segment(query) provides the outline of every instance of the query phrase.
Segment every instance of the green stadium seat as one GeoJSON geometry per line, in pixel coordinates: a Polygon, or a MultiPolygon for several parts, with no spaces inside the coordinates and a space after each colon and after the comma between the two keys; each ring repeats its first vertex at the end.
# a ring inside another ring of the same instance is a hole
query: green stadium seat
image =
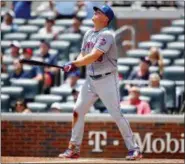
{"type": "Polygon", "coordinates": [[[36,95],[34,99],[35,102],[46,103],[48,106],[49,107],[52,103],[57,102],[62,102],[63,97],[58,95],[48,94],[39,94],[41,95],[36,95]]]}
{"type": "Polygon", "coordinates": [[[137,114],[137,108],[135,106],[131,105],[122,105],[120,109],[121,113],[124,114],[137,114]]]}
{"type": "Polygon", "coordinates": [[[175,83],[174,81],[166,80],[162,80],[160,81],[160,85],[162,88],[163,86],[166,92],[165,96],[165,100],[166,106],[168,108],[174,108],[176,103],[176,94],[175,87],[175,83]]]}
{"type": "Polygon", "coordinates": [[[9,48],[11,44],[11,41],[6,41],[8,40],[4,41],[6,40],[1,40],[1,49],[3,53],[7,48],[9,48]]]}
{"type": "Polygon", "coordinates": [[[12,86],[19,86],[23,88],[24,90],[24,98],[27,99],[34,99],[34,97],[38,94],[39,94],[40,89],[39,86],[39,82],[37,80],[33,79],[11,79],[10,81],[12,86]]]}
{"type": "Polygon", "coordinates": [[[5,40],[12,40],[10,41],[14,40],[23,41],[21,40],[26,40],[28,36],[26,33],[18,32],[14,33],[9,33],[4,35],[3,38],[5,40]]]}
{"type": "Polygon", "coordinates": [[[180,66],[170,66],[168,67],[164,67],[164,69],[163,78],[165,79],[177,81],[184,80],[184,67],[180,66]]]}
{"type": "Polygon", "coordinates": [[[10,106],[10,96],[6,94],[1,94],[1,112],[9,112],[10,106]]]}
{"type": "Polygon", "coordinates": [[[184,48],[184,42],[180,41],[175,41],[177,42],[172,42],[167,44],[167,48],[170,49],[176,49],[182,51],[184,51],[185,46],[184,48]]]}
{"type": "Polygon", "coordinates": [[[180,41],[184,42],[185,38],[184,40],[185,36],[185,35],[179,35],[178,37],[178,41],[180,41]]]}
{"type": "MultiPolygon", "coordinates": [[[[8,65],[7,70],[8,74],[10,74],[14,72],[14,69],[15,71],[14,65],[8,65]]],[[[32,68],[32,66],[28,65],[23,65],[23,69],[25,72],[29,72],[32,68]]]]}
{"type": "Polygon", "coordinates": [[[22,87],[12,86],[6,86],[8,87],[3,86],[1,89],[1,93],[4,94],[8,94],[10,97],[10,101],[11,101],[10,105],[13,106],[15,104],[16,100],[21,99],[25,98],[24,97],[24,89],[22,87]]]}
{"type": "Polygon", "coordinates": [[[13,24],[14,23],[19,26],[22,25],[26,24],[27,22],[27,20],[22,18],[14,18],[13,20],[13,24]]]}
{"type": "Polygon", "coordinates": [[[40,27],[44,26],[45,22],[45,19],[43,18],[35,18],[37,19],[32,19],[28,20],[28,25],[35,25],[40,27]]]}
{"type": "Polygon", "coordinates": [[[32,40],[24,40],[26,41],[21,41],[21,47],[24,48],[29,48],[38,49],[40,46],[40,41],[32,40]]]}
{"type": "Polygon", "coordinates": [[[184,59],[176,59],[173,64],[177,66],[184,66],[185,62],[184,59]]]}
{"type": "Polygon", "coordinates": [[[69,85],[65,84],[60,85],[62,86],[56,87],[51,87],[50,92],[51,94],[56,95],[61,95],[65,100],[67,97],[67,96],[71,95],[72,91],[72,89],[69,85]]]}
{"type": "Polygon", "coordinates": [[[184,33],[184,28],[183,27],[179,27],[169,26],[170,27],[165,27],[161,28],[161,33],[165,34],[169,34],[174,35],[176,36],[184,33]]]}
{"type": "Polygon", "coordinates": [[[149,55],[149,50],[143,49],[130,49],[132,50],[128,50],[126,53],[127,57],[135,58],[139,58],[144,57],[149,55]]]}
{"type": "Polygon", "coordinates": [[[11,33],[12,29],[11,27],[7,27],[5,28],[1,28],[1,38],[3,38],[5,34],[11,33]]]}
{"type": "Polygon", "coordinates": [[[106,108],[102,101],[99,99],[94,103],[95,110],[96,109],[97,109],[101,111],[102,113],[105,109],[106,111],[106,108]]]}
{"type": "Polygon", "coordinates": [[[21,25],[23,26],[19,26],[17,32],[21,32],[29,34],[33,33],[37,33],[39,29],[39,27],[34,25],[21,25]]]}
{"type": "Polygon", "coordinates": [[[1,73],[1,81],[2,81],[4,86],[10,85],[9,84],[9,75],[6,73],[1,73]]]}
{"type": "Polygon", "coordinates": [[[14,59],[9,55],[6,55],[6,53],[3,57],[3,64],[8,65],[9,65],[13,64],[14,59]]]}
{"type": "Polygon", "coordinates": [[[167,44],[165,43],[175,41],[175,36],[167,34],[154,34],[150,36],[151,41],[163,42],[161,43],[165,44],[167,44]]]}
{"type": "Polygon", "coordinates": [[[138,65],[140,61],[138,58],[133,58],[127,57],[125,58],[118,58],[118,65],[122,65],[132,67],[138,65]]]}
{"type": "Polygon", "coordinates": [[[53,11],[44,11],[40,13],[37,15],[38,18],[42,18],[47,19],[45,18],[54,19],[55,17],[55,12],[53,11]]]}
{"type": "Polygon", "coordinates": [[[72,113],[74,108],[75,104],[74,102],[66,102],[64,103],[59,103],[60,105],[60,112],[63,113],[72,113]]]}
{"type": "Polygon", "coordinates": [[[31,34],[30,36],[30,40],[36,40],[43,41],[41,40],[52,41],[54,39],[54,35],[53,34],[49,34],[45,35],[38,33],[34,33],[36,34],[31,34]]]}
{"type": "MultiPolygon", "coordinates": [[[[49,49],[49,54],[53,56],[55,56],[59,54],[59,51],[55,49],[49,49]]],[[[39,55],[40,53],[40,49],[37,49],[33,51],[33,54],[39,55]]]]}
{"type": "Polygon", "coordinates": [[[151,104],[149,105],[151,105],[152,113],[161,113],[165,111],[166,110],[165,107],[165,94],[164,90],[163,90],[159,88],[154,88],[144,87],[140,89],[140,92],[142,96],[146,96],[151,98],[151,102],[150,100],[151,104]]]}
{"type": "Polygon", "coordinates": [[[173,20],[172,22],[172,26],[174,26],[183,27],[184,29],[184,19],[180,19],[176,20],[173,20]]]}
{"type": "Polygon", "coordinates": [[[55,25],[53,27],[59,31],[59,33],[61,33],[65,32],[66,28],[67,27],[55,25]]]}
{"type": "Polygon", "coordinates": [[[163,57],[164,58],[173,60],[179,58],[180,58],[181,54],[182,53],[178,50],[174,49],[164,49],[160,51],[160,52],[163,57]]]}
{"type": "Polygon", "coordinates": [[[47,112],[48,108],[46,103],[32,102],[31,102],[27,103],[28,110],[29,108],[32,112],[36,113],[34,112],[41,113],[47,112]]]}
{"type": "Polygon", "coordinates": [[[92,29],[91,27],[87,26],[81,26],[80,29],[83,35],[89,30],[92,29]]]}
{"type": "Polygon", "coordinates": [[[156,47],[161,49],[163,46],[164,45],[160,42],[152,41],[143,41],[138,43],[138,48],[141,49],[150,49],[152,47],[156,47]]]}
{"type": "Polygon", "coordinates": [[[122,65],[118,65],[118,73],[120,73],[123,77],[125,79],[129,76],[130,70],[131,69],[127,66],[122,65]]]}
{"type": "Polygon", "coordinates": [[[73,20],[71,19],[59,19],[55,21],[55,25],[67,27],[71,27],[73,23],[73,20]]]}
{"type": "Polygon", "coordinates": [[[82,21],[82,25],[85,26],[94,27],[93,21],[90,19],[86,19],[82,21]]]}

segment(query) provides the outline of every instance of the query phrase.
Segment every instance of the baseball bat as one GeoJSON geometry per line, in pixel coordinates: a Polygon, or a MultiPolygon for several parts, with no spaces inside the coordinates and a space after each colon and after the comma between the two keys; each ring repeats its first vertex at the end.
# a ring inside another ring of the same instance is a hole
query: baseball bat
{"type": "Polygon", "coordinates": [[[61,66],[50,64],[47,63],[34,60],[21,59],[20,62],[20,63],[24,64],[35,65],[40,66],[53,67],[59,68],[63,70],[65,69],[63,68],[65,67],[61,66]]]}

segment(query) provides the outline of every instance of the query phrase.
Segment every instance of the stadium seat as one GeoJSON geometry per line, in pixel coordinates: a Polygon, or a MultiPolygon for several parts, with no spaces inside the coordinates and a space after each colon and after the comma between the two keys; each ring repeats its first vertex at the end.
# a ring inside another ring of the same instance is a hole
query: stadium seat
{"type": "Polygon", "coordinates": [[[85,26],[93,27],[94,25],[92,20],[90,19],[86,19],[82,21],[82,25],[85,26]]]}
{"type": "Polygon", "coordinates": [[[44,11],[40,13],[39,12],[37,16],[38,18],[42,18],[47,19],[45,18],[54,19],[55,17],[55,12],[53,11],[44,11]]]}
{"type": "Polygon", "coordinates": [[[61,95],[64,99],[65,102],[67,96],[71,95],[72,91],[72,89],[69,85],[65,84],[60,85],[62,86],[56,87],[51,87],[50,92],[51,94],[56,95],[61,95]]]}
{"type": "Polygon", "coordinates": [[[138,48],[143,49],[150,49],[152,47],[156,47],[161,49],[162,47],[163,49],[163,44],[161,42],[151,41],[143,41],[138,43],[138,48]]]}
{"type": "Polygon", "coordinates": [[[60,105],[60,112],[63,113],[72,113],[74,108],[75,103],[73,102],[66,102],[64,103],[59,103],[60,105]]]}
{"type": "Polygon", "coordinates": [[[184,40],[185,36],[185,35],[179,35],[178,37],[178,41],[180,41],[184,42],[185,38],[184,40]]]}
{"type": "Polygon", "coordinates": [[[9,112],[10,104],[10,96],[6,94],[1,94],[1,112],[9,112]]]}
{"type": "Polygon", "coordinates": [[[10,85],[9,84],[9,75],[6,73],[1,73],[1,81],[2,81],[4,86],[10,85]]]}
{"type": "Polygon", "coordinates": [[[144,87],[140,89],[140,92],[142,96],[146,96],[151,98],[151,102],[150,100],[151,104],[149,105],[151,105],[152,113],[160,113],[165,111],[165,94],[164,90],[163,90],[159,88],[154,88],[144,87]]]}
{"type": "Polygon", "coordinates": [[[38,93],[39,95],[39,82],[37,80],[33,79],[11,79],[10,81],[12,86],[19,86],[23,88],[24,90],[24,98],[27,99],[34,99],[34,98],[38,93]]]}
{"type": "Polygon", "coordinates": [[[170,80],[179,81],[184,80],[184,67],[180,66],[171,66],[167,67],[164,67],[164,69],[163,78],[166,79],[170,80]]]}
{"type": "Polygon", "coordinates": [[[9,33],[13,30],[12,29],[11,27],[7,27],[5,28],[1,28],[1,38],[3,38],[5,34],[9,33]]]}
{"type": "Polygon", "coordinates": [[[14,40],[23,41],[21,40],[26,40],[28,36],[26,33],[18,32],[20,33],[17,32],[15,33],[9,33],[4,35],[3,38],[5,40],[12,40],[10,41],[14,40]]]}
{"type": "Polygon", "coordinates": [[[128,77],[130,72],[130,68],[127,66],[122,65],[118,65],[118,73],[119,73],[124,77],[122,78],[127,79],[127,77],[128,77]]]}
{"type": "Polygon", "coordinates": [[[184,42],[180,41],[175,41],[177,42],[172,42],[167,44],[167,48],[170,49],[176,49],[182,51],[180,52],[184,51],[185,46],[184,48],[184,42]]]}
{"type": "Polygon", "coordinates": [[[174,26],[183,27],[184,29],[184,19],[180,19],[176,20],[173,20],[172,22],[172,26],[174,26]]]}
{"type": "Polygon", "coordinates": [[[183,60],[185,59],[177,59],[174,61],[174,65],[179,66],[184,66],[185,61],[183,60]]]}
{"type": "Polygon", "coordinates": [[[32,102],[31,102],[27,103],[28,110],[29,109],[33,112],[44,113],[42,112],[47,112],[48,108],[46,103],[32,102]]]}
{"type": "Polygon", "coordinates": [[[179,58],[180,58],[181,54],[182,53],[178,50],[174,49],[164,49],[160,51],[160,52],[163,57],[164,58],[173,60],[179,58]]]}
{"type": "Polygon", "coordinates": [[[22,18],[14,18],[13,20],[13,24],[14,23],[19,26],[22,25],[26,24],[27,22],[27,20],[22,18]]]}
{"type": "Polygon", "coordinates": [[[69,54],[70,42],[64,41],[52,41],[51,40],[50,45],[51,48],[59,50],[60,51],[58,52],[63,54],[59,56],[59,59],[64,59],[62,58],[69,60],[69,54]]]}
{"type": "Polygon", "coordinates": [[[9,48],[11,44],[11,41],[7,40],[1,40],[1,48],[3,53],[7,48],[9,48]]]}
{"type": "Polygon", "coordinates": [[[10,105],[13,106],[15,104],[16,100],[21,99],[25,98],[24,97],[24,89],[21,87],[14,86],[10,86],[4,87],[4,85],[1,89],[1,93],[4,94],[8,94],[10,97],[10,101],[11,101],[10,105]]]}
{"type": "Polygon", "coordinates": [[[171,26],[169,27],[165,27],[161,28],[161,33],[166,34],[170,34],[176,36],[184,33],[184,28],[182,27],[175,27],[171,26]]]}
{"type": "Polygon", "coordinates": [[[9,55],[6,55],[6,53],[3,57],[3,64],[8,65],[9,65],[13,64],[14,59],[9,55]]]}
{"type": "Polygon", "coordinates": [[[40,41],[32,40],[27,40],[19,42],[21,43],[21,47],[24,48],[29,48],[38,49],[40,46],[40,41]]]}
{"type": "Polygon", "coordinates": [[[43,18],[35,18],[37,19],[32,19],[28,20],[28,25],[35,25],[40,27],[44,26],[45,22],[45,19],[43,18]]]}
{"type": "Polygon", "coordinates": [[[62,26],[67,27],[67,28],[72,26],[73,22],[73,20],[71,19],[59,19],[55,21],[55,25],[60,26],[62,26]]]}
{"type": "Polygon", "coordinates": [[[175,101],[176,99],[175,83],[174,81],[166,80],[161,80],[160,83],[161,87],[164,87],[165,91],[166,91],[165,98],[166,107],[169,108],[174,108],[176,103],[175,101]]]}
{"type": "Polygon", "coordinates": [[[130,49],[132,50],[128,50],[126,53],[127,57],[135,58],[139,58],[144,57],[149,55],[149,51],[145,49],[130,49]]]}
{"type": "Polygon", "coordinates": [[[92,29],[91,27],[87,26],[81,26],[80,29],[83,35],[89,30],[92,29]]]}
{"type": "Polygon", "coordinates": [[[167,42],[170,42],[175,41],[175,36],[167,34],[154,34],[150,36],[151,41],[155,41],[163,43],[165,46],[167,42]]]}
{"type": "Polygon", "coordinates": [[[129,66],[130,68],[139,64],[140,60],[136,58],[133,58],[128,57],[124,58],[118,58],[118,65],[120,65],[129,66]]]}
{"type": "Polygon", "coordinates": [[[38,33],[34,33],[36,34],[31,34],[30,36],[30,40],[37,40],[42,41],[43,40],[48,41],[52,41],[54,39],[54,35],[53,34],[49,34],[45,35],[38,33]]]}
{"type": "MultiPolygon", "coordinates": [[[[59,51],[55,49],[49,49],[49,54],[53,56],[57,56],[59,53],[59,51]]],[[[39,55],[40,53],[40,49],[37,49],[33,51],[34,56],[35,55],[39,55]]]]}
{"type": "MultiPolygon", "coordinates": [[[[15,70],[14,65],[8,65],[7,70],[8,74],[12,74],[14,71],[15,70]]],[[[23,69],[25,72],[29,72],[32,68],[32,66],[28,65],[23,65],[23,69]]]]}
{"type": "Polygon", "coordinates": [[[22,25],[24,26],[19,26],[17,32],[21,32],[29,34],[33,33],[37,33],[38,29],[39,30],[38,26],[32,25],[22,25]]]}
{"type": "Polygon", "coordinates": [[[131,105],[121,105],[121,108],[120,109],[122,114],[137,114],[137,108],[135,106],[131,105]]]}
{"type": "Polygon", "coordinates": [[[36,95],[34,99],[35,102],[46,103],[49,107],[52,103],[57,102],[62,102],[63,97],[58,95],[48,94],[39,94],[41,95],[36,95]]]}
{"type": "Polygon", "coordinates": [[[102,113],[105,109],[106,111],[106,108],[102,101],[99,99],[94,103],[95,110],[96,109],[97,109],[101,111],[102,113]]]}

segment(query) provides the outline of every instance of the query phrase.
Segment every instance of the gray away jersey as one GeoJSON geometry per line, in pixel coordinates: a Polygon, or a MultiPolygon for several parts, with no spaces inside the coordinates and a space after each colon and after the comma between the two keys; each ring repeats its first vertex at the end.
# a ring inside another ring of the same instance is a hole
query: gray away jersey
{"type": "Polygon", "coordinates": [[[90,53],[91,52],[93,48],[95,48],[103,52],[105,53],[96,61],[86,67],[87,69],[87,75],[97,75],[115,71],[116,69],[117,71],[117,51],[116,44],[113,33],[112,31],[108,30],[108,28],[105,28],[97,32],[93,30],[91,30],[87,31],[85,35],[82,43],[81,52],[86,55],[90,53]]]}

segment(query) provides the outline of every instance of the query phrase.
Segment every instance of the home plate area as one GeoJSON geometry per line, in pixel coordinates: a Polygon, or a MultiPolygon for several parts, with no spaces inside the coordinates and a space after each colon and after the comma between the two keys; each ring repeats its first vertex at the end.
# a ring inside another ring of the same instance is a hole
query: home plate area
{"type": "Polygon", "coordinates": [[[163,163],[173,164],[178,163],[183,163],[185,162],[181,159],[144,159],[133,161],[128,161],[123,158],[97,158],[88,158],[70,159],[53,158],[39,157],[13,157],[5,156],[1,158],[1,162],[4,163],[29,164],[34,164],[38,163],[39,164],[43,163],[50,164],[48,163],[65,164],[103,164],[129,164],[140,163],[145,164],[149,163],[152,164],[152,163],[156,164],[163,163]]]}

